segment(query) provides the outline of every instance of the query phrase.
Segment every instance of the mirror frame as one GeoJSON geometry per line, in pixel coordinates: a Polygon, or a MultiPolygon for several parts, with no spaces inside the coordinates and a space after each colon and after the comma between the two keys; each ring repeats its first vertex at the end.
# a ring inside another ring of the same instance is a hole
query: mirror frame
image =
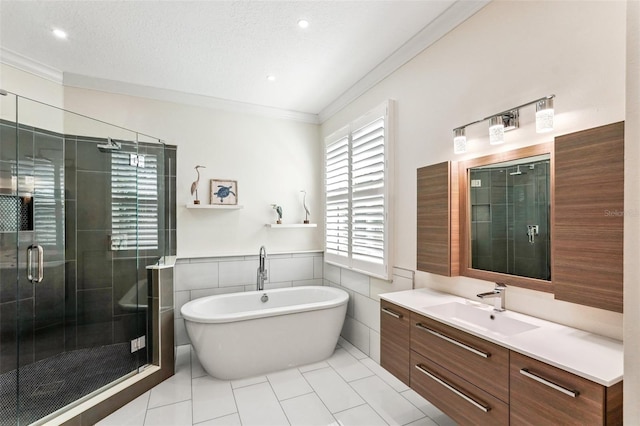
{"type": "MultiPolygon", "coordinates": [[[[553,275],[550,281],[471,268],[470,255],[471,246],[470,195],[468,188],[469,183],[469,169],[476,167],[516,160],[546,154],[550,155],[550,230],[553,230],[554,218],[554,207],[553,203],[554,197],[554,146],[553,141],[502,152],[459,162],[459,209],[460,231],[460,275],[483,280],[503,283],[509,286],[515,286],[544,292],[553,293],[553,275]]],[[[550,267],[553,271],[553,250],[554,244],[553,235],[551,235],[550,250],[550,267]]]]}

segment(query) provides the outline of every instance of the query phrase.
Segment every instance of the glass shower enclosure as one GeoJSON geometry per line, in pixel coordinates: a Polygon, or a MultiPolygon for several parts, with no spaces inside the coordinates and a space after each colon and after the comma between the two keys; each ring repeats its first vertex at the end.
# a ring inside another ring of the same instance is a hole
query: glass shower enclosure
{"type": "Polygon", "coordinates": [[[165,145],[157,139],[9,93],[0,98],[0,425],[21,425],[44,422],[55,413],[87,398],[102,388],[137,373],[149,361],[147,301],[147,267],[171,252],[172,231],[165,221],[166,204],[165,183],[171,158],[165,158],[165,145]]]}

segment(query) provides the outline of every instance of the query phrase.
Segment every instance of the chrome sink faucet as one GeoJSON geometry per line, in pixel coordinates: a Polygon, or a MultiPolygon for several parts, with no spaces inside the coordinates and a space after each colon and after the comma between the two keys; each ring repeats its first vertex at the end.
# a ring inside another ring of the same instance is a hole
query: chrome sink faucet
{"type": "Polygon", "coordinates": [[[266,260],[267,255],[266,252],[266,248],[263,246],[261,246],[259,252],[259,266],[257,270],[257,291],[264,291],[264,283],[267,279],[266,260]]]}
{"type": "Polygon", "coordinates": [[[496,283],[494,290],[489,292],[477,294],[477,297],[483,299],[494,298],[494,311],[500,312],[505,311],[505,295],[506,285],[501,283],[496,283]]]}

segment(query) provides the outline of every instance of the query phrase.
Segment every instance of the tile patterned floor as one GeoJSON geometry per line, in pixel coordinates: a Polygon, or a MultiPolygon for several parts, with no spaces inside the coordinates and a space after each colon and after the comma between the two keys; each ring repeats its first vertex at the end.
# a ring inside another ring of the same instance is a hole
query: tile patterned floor
{"type": "Polygon", "coordinates": [[[257,377],[233,381],[225,381],[214,379],[205,373],[190,346],[178,346],[176,374],[103,420],[97,424],[103,426],[150,425],[253,426],[314,425],[355,426],[400,425],[423,426],[452,426],[456,423],[345,340],[341,339],[332,357],[322,362],[257,377]]]}

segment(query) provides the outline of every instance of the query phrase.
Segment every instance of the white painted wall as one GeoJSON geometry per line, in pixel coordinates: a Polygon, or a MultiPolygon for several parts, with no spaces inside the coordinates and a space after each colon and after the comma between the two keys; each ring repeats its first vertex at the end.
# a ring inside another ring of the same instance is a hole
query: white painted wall
{"type": "Polygon", "coordinates": [[[264,224],[275,222],[276,214],[269,204],[278,203],[284,208],[283,223],[301,223],[304,218],[301,190],[307,189],[312,222],[318,221],[322,213],[321,198],[321,150],[317,125],[218,110],[70,87],[65,87],[65,107],[102,120],[155,136],[178,146],[177,163],[177,257],[182,258],[257,254],[260,246],[265,244],[269,253],[322,250],[322,226],[310,229],[268,229],[264,224]],[[216,178],[238,180],[239,204],[244,205],[242,210],[221,211],[188,209],[184,206],[193,200],[190,194],[191,183],[196,179],[195,165],[205,165],[207,169],[201,169],[199,197],[203,203],[209,203],[209,180],[216,178]]]}
{"type": "MultiPolygon", "coordinates": [[[[322,127],[323,137],[388,98],[397,100],[397,117],[395,203],[395,266],[408,269],[416,268],[416,168],[449,160],[459,160],[553,140],[555,136],[623,120],[625,116],[625,2],[492,2],[464,23],[325,122],[322,127]],[[534,106],[521,109],[521,129],[507,133],[504,146],[490,147],[488,143],[488,121],[468,128],[469,150],[464,156],[453,155],[452,129],[538,98],[555,93],[556,120],[554,133],[541,135],[535,133],[534,106]]],[[[622,315],[606,311],[553,300],[551,295],[511,287],[507,293],[507,308],[616,338],[622,338],[622,315]]],[[[492,283],[462,277],[448,278],[416,272],[416,287],[431,287],[473,299],[477,293],[492,288],[492,283]]]]}
{"type": "MultiPolygon", "coordinates": [[[[60,108],[64,106],[64,93],[63,88],[59,83],[25,72],[4,64],[0,63],[0,88],[9,92],[15,93],[25,98],[31,99],[60,108]]],[[[64,114],[39,103],[26,99],[19,100],[16,108],[15,96],[9,95],[0,99],[0,118],[15,121],[17,107],[20,122],[24,124],[41,127],[53,131],[62,133],[64,124],[64,114]]]]}

